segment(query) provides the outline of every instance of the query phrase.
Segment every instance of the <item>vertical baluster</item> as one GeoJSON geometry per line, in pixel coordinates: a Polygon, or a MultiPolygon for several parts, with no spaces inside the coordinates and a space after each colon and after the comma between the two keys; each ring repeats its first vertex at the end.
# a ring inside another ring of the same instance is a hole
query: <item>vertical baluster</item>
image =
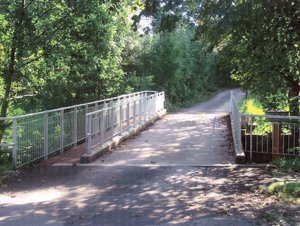
{"type": "Polygon", "coordinates": [[[135,127],[136,123],[136,102],[137,101],[133,100],[133,124],[135,127]]]}
{"type": "Polygon", "coordinates": [[[104,107],[101,111],[100,118],[101,116],[100,121],[101,121],[100,128],[101,133],[100,136],[100,145],[102,145],[104,141],[105,125],[105,118],[104,114],[106,110],[104,107]]]}
{"type": "Polygon", "coordinates": [[[48,112],[45,112],[44,115],[44,126],[43,124],[44,132],[44,151],[43,156],[44,154],[44,160],[47,160],[48,158],[48,139],[49,141],[48,132],[48,112]]]}
{"type": "Polygon", "coordinates": [[[18,152],[17,154],[18,149],[17,136],[17,120],[15,117],[13,120],[13,142],[12,159],[12,165],[13,169],[16,169],[17,165],[17,156],[18,152]]]}
{"type": "Polygon", "coordinates": [[[122,128],[123,118],[123,111],[122,102],[120,99],[120,106],[119,104],[120,113],[119,111],[120,116],[119,114],[120,120],[119,124],[120,123],[119,125],[120,129],[120,134],[122,132],[122,128]]]}
{"type": "Polygon", "coordinates": [[[253,125],[252,116],[250,116],[250,164],[252,161],[252,153],[253,149],[252,145],[253,147],[253,141],[252,143],[253,139],[252,141],[253,131],[252,132],[253,125]]]}
{"type": "Polygon", "coordinates": [[[92,143],[91,145],[92,141],[91,140],[92,136],[91,138],[92,131],[91,127],[92,123],[91,124],[92,116],[92,115],[87,114],[86,116],[87,132],[86,137],[87,135],[87,153],[90,154],[91,154],[91,149],[92,143]]]}
{"type": "Polygon", "coordinates": [[[139,98],[139,121],[140,125],[142,121],[142,100],[140,96],[139,98]]]}
{"type": "MultiPolygon", "coordinates": [[[[279,124],[278,128],[279,126],[279,132],[281,135],[283,141],[282,144],[283,144],[282,147],[282,154],[286,153],[285,152],[285,141],[284,137],[285,139],[284,130],[284,124],[283,122],[281,127],[279,122],[278,124],[279,124]]],[[[280,149],[279,152],[280,154],[280,149]]]]}
{"type": "Polygon", "coordinates": [[[296,134],[296,128],[294,122],[293,125],[293,134],[292,132],[293,136],[293,155],[295,155],[296,143],[295,141],[296,137],[295,138],[296,134]]]}
{"type": "Polygon", "coordinates": [[[114,134],[114,125],[115,127],[114,122],[115,108],[114,106],[111,106],[111,138],[113,138],[114,134]]]}
{"type": "Polygon", "coordinates": [[[64,148],[64,109],[61,109],[60,114],[60,131],[61,129],[60,133],[61,131],[60,138],[60,154],[63,154],[64,148]]]}
{"type": "Polygon", "coordinates": [[[130,114],[129,116],[130,112],[130,103],[128,99],[126,111],[127,111],[126,117],[127,123],[127,130],[131,129],[130,128],[130,114]]]}
{"type": "Polygon", "coordinates": [[[74,115],[73,130],[73,140],[75,147],[77,144],[78,140],[77,127],[79,126],[77,126],[78,110],[76,105],[74,108],[74,115]]]}

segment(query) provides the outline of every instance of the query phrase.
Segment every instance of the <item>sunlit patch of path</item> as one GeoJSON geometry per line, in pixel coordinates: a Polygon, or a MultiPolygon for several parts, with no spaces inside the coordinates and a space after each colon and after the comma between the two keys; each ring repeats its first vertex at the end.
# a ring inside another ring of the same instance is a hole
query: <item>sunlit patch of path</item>
{"type": "Polygon", "coordinates": [[[210,100],[173,114],[169,114],[149,128],[137,136],[120,145],[117,150],[105,157],[100,159],[92,164],[107,165],[145,165],[150,164],[162,166],[194,166],[224,164],[233,164],[234,160],[232,142],[230,132],[228,125],[227,117],[230,105],[230,90],[220,93],[210,100]]]}

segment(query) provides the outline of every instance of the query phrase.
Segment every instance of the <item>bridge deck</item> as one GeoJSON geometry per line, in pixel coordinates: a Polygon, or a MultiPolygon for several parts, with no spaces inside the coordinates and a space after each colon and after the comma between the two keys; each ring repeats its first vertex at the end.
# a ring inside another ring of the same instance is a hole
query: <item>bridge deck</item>
{"type": "Polygon", "coordinates": [[[208,102],[201,103],[191,108],[182,110],[181,112],[173,114],[169,114],[160,120],[137,136],[124,142],[119,148],[109,155],[96,161],[94,164],[107,165],[147,165],[149,164],[163,166],[199,166],[204,165],[227,164],[234,163],[234,159],[231,134],[228,128],[228,119],[226,115],[229,110],[229,91],[223,92],[216,96],[208,102]]]}

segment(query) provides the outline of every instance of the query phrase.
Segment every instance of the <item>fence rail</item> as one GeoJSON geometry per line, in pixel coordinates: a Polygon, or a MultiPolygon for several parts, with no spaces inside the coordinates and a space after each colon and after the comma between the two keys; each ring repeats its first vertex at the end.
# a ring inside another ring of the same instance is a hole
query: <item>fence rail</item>
{"type": "Polygon", "coordinates": [[[87,153],[91,153],[92,148],[98,145],[102,145],[105,141],[109,140],[123,132],[138,124],[142,124],[152,118],[159,111],[164,109],[164,103],[165,99],[164,92],[161,92],[146,96],[136,96],[133,98],[120,100],[112,104],[107,104],[102,109],[86,114],[87,128],[87,153]]]}
{"type": "Polygon", "coordinates": [[[276,159],[281,156],[296,156],[300,157],[300,117],[294,116],[286,116],[271,114],[259,115],[245,114],[241,114],[239,110],[238,104],[235,98],[235,94],[231,92],[231,124],[233,128],[233,137],[236,150],[237,149],[243,150],[250,162],[254,161],[257,162],[267,162],[276,159]]]}
{"type": "MultiPolygon", "coordinates": [[[[138,99],[147,99],[153,95],[157,95],[157,91],[144,91],[134,93],[78,105],[46,111],[7,118],[0,118],[0,120],[9,125],[6,131],[2,142],[0,145],[0,149],[11,148],[12,156],[12,162],[14,169],[30,163],[39,159],[47,159],[50,154],[57,152],[63,153],[64,148],[68,147],[86,139],[87,129],[87,119],[86,115],[92,112],[105,112],[106,116],[110,114],[108,109],[113,109],[121,103],[139,104],[135,102],[138,99]]],[[[132,119],[132,106],[130,106],[130,113],[132,119]]],[[[143,110],[146,111],[147,107],[145,103],[143,110]]],[[[106,126],[111,126],[110,121],[108,121],[106,126]]],[[[116,121],[116,119],[111,120],[116,121]]]]}

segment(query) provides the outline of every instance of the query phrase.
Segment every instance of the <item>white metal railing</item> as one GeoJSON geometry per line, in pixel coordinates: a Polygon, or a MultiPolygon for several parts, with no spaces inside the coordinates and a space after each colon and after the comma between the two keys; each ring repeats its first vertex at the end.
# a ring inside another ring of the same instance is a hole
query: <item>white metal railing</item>
{"type": "Polygon", "coordinates": [[[59,151],[63,154],[64,148],[75,144],[86,139],[86,129],[87,127],[86,114],[109,107],[117,106],[122,101],[141,98],[145,98],[158,92],[154,91],[143,91],[130,94],[82,104],[46,111],[18,116],[4,118],[0,118],[0,120],[5,121],[9,126],[3,139],[5,141],[0,145],[1,149],[10,147],[12,152],[12,162],[14,168],[20,167],[39,159],[47,159],[50,154],[59,151]]]}
{"type": "Polygon", "coordinates": [[[284,116],[269,114],[264,115],[244,114],[240,114],[237,102],[234,93],[231,93],[231,118],[232,132],[235,148],[239,149],[248,154],[250,162],[255,158],[256,161],[261,162],[266,162],[271,159],[275,159],[279,156],[296,156],[300,157],[300,117],[296,116],[284,116]]]}
{"type": "Polygon", "coordinates": [[[86,114],[87,128],[87,153],[91,153],[93,147],[98,145],[102,145],[105,141],[109,140],[123,132],[130,129],[138,124],[142,124],[153,118],[160,111],[164,109],[165,93],[161,92],[150,95],[143,95],[135,96],[131,98],[122,98],[113,103],[109,102],[106,102],[103,108],[90,113],[86,114]]]}
{"type": "Polygon", "coordinates": [[[243,150],[241,139],[241,118],[239,109],[237,101],[234,95],[233,91],[231,91],[230,100],[230,108],[231,124],[233,140],[236,154],[241,154],[242,156],[243,150]]]}

